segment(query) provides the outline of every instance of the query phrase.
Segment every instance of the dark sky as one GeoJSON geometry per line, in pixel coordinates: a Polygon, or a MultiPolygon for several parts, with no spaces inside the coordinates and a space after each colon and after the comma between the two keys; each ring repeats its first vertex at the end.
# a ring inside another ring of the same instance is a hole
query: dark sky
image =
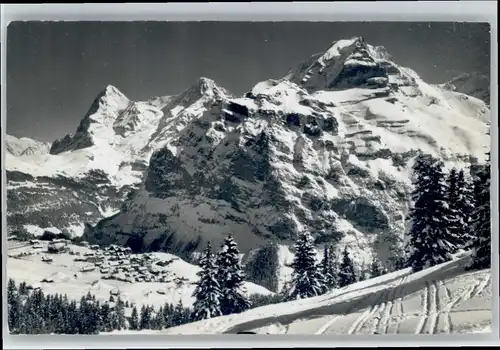
{"type": "Polygon", "coordinates": [[[288,70],[315,53],[325,50],[332,41],[362,35],[370,45],[384,45],[399,64],[413,69],[428,83],[444,82],[464,72],[479,71],[489,74],[490,56],[490,37],[488,24],[459,23],[321,22],[16,22],[9,25],[7,35],[7,132],[19,137],[25,136],[45,141],[51,141],[74,131],[96,95],[108,84],[112,84],[135,101],[153,96],[177,94],[187,88],[201,76],[208,77],[235,94],[241,94],[251,89],[257,82],[271,78],[282,78],[288,70]]]}

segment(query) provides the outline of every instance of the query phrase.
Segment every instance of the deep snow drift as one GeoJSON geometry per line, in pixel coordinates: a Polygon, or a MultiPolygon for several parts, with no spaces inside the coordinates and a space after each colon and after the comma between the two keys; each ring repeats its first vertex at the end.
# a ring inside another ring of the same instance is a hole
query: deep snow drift
{"type": "Polygon", "coordinates": [[[411,275],[407,269],[369,280],[357,283],[318,297],[257,308],[240,314],[219,317],[164,330],[162,333],[175,334],[233,334],[243,331],[251,331],[262,334],[430,334],[476,332],[491,332],[491,320],[492,316],[491,303],[491,269],[476,271],[465,271],[464,267],[471,258],[467,255],[461,258],[411,275]]]}

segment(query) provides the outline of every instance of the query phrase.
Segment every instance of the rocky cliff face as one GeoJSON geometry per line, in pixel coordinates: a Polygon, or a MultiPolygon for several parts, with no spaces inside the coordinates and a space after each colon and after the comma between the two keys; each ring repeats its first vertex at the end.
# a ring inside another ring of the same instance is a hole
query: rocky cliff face
{"type": "Polygon", "coordinates": [[[411,165],[418,152],[427,152],[443,159],[447,165],[466,166],[482,158],[489,141],[485,133],[490,111],[480,99],[427,84],[412,70],[396,64],[384,48],[371,46],[360,38],[334,42],[325,52],[312,57],[283,79],[260,82],[243,97],[237,98],[204,77],[178,96],[151,99],[147,102],[131,102],[114,88],[108,87],[96,100],[75,133],[53,143],[50,154],[36,158],[11,157],[6,160],[9,173],[9,225],[29,223],[46,224],[37,217],[62,217],[58,227],[84,221],[93,223],[85,228],[84,238],[93,242],[127,244],[138,250],[147,249],[189,253],[199,248],[207,241],[217,244],[228,234],[234,235],[242,251],[248,252],[271,241],[289,245],[301,230],[311,230],[318,244],[330,242],[341,248],[348,246],[358,264],[369,262],[375,254],[384,262],[394,242],[404,232],[411,188],[411,165]],[[102,207],[115,214],[104,218],[102,207]],[[24,218],[22,214],[28,210],[33,214],[24,218]]]}

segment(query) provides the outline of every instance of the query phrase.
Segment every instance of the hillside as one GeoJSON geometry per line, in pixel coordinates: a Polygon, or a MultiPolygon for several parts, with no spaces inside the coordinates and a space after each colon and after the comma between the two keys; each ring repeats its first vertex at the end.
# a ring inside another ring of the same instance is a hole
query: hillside
{"type": "MultiPolygon", "coordinates": [[[[8,241],[7,277],[13,279],[18,283],[25,282],[34,289],[39,288],[46,294],[66,294],[70,300],[78,300],[84,295],[89,292],[102,302],[107,301],[111,295],[120,296],[124,301],[133,302],[140,308],[143,304],[153,306],[157,308],[168,302],[175,305],[180,301],[186,306],[190,307],[194,300],[192,296],[195,287],[194,283],[200,278],[196,275],[200,268],[168,253],[153,253],[148,255],[126,254],[115,253],[115,247],[109,247],[103,250],[95,250],[88,247],[73,245],[68,245],[68,251],[55,254],[47,253],[48,243],[43,241],[32,244],[26,242],[8,241]]],[[[247,281],[244,285],[248,295],[255,294],[268,295],[273,293],[262,287],[247,281]]]]}
{"type": "Polygon", "coordinates": [[[465,257],[412,274],[406,269],[380,277],[357,283],[318,297],[261,307],[236,315],[222,316],[160,331],[167,334],[234,334],[245,331],[250,331],[260,334],[306,334],[310,335],[333,334],[339,335],[364,334],[439,334],[481,332],[491,332],[492,309],[491,270],[486,270],[466,272],[464,268],[470,257],[465,257]]]}

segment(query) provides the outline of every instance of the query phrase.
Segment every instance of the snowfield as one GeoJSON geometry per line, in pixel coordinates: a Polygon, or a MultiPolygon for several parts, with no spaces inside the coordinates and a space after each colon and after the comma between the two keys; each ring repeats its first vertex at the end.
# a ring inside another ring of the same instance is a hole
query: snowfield
{"type": "Polygon", "coordinates": [[[165,330],[160,332],[171,334],[233,334],[244,331],[250,331],[260,334],[402,334],[435,334],[448,333],[491,332],[492,311],[491,306],[491,269],[476,271],[465,271],[465,267],[471,257],[467,254],[455,260],[413,274],[407,269],[369,280],[357,283],[318,297],[261,307],[236,315],[225,316],[201,321],[165,330]]]}
{"type": "MultiPolygon", "coordinates": [[[[80,253],[80,255],[71,255],[67,253],[47,254],[47,241],[32,245],[27,242],[9,241],[9,246],[7,264],[7,276],[17,283],[25,282],[35,288],[41,288],[45,293],[52,294],[58,293],[67,294],[68,298],[78,300],[87,293],[95,294],[98,300],[107,301],[112,294],[119,294],[124,301],[134,302],[139,308],[144,304],[154,306],[156,309],[168,302],[175,305],[181,300],[184,306],[191,306],[194,301],[192,296],[198,276],[196,275],[200,268],[185,261],[171,254],[163,253],[154,253],[150,254],[155,261],[173,261],[163,269],[167,277],[166,282],[129,282],[112,279],[104,279],[99,267],[92,271],[81,272],[82,270],[93,266],[92,263],[74,260],[83,257],[87,253],[96,252],[88,248],[75,245],[68,246],[71,251],[80,253]],[[52,262],[43,262],[43,258],[52,258],[52,262]],[[42,282],[45,278],[49,282],[42,282]],[[30,255],[21,255],[26,252],[30,255]]],[[[247,281],[244,285],[248,295],[253,294],[269,295],[274,294],[265,288],[247,281]]],[[[132,254],[131,257],[140,255],[132,254]]]]}

